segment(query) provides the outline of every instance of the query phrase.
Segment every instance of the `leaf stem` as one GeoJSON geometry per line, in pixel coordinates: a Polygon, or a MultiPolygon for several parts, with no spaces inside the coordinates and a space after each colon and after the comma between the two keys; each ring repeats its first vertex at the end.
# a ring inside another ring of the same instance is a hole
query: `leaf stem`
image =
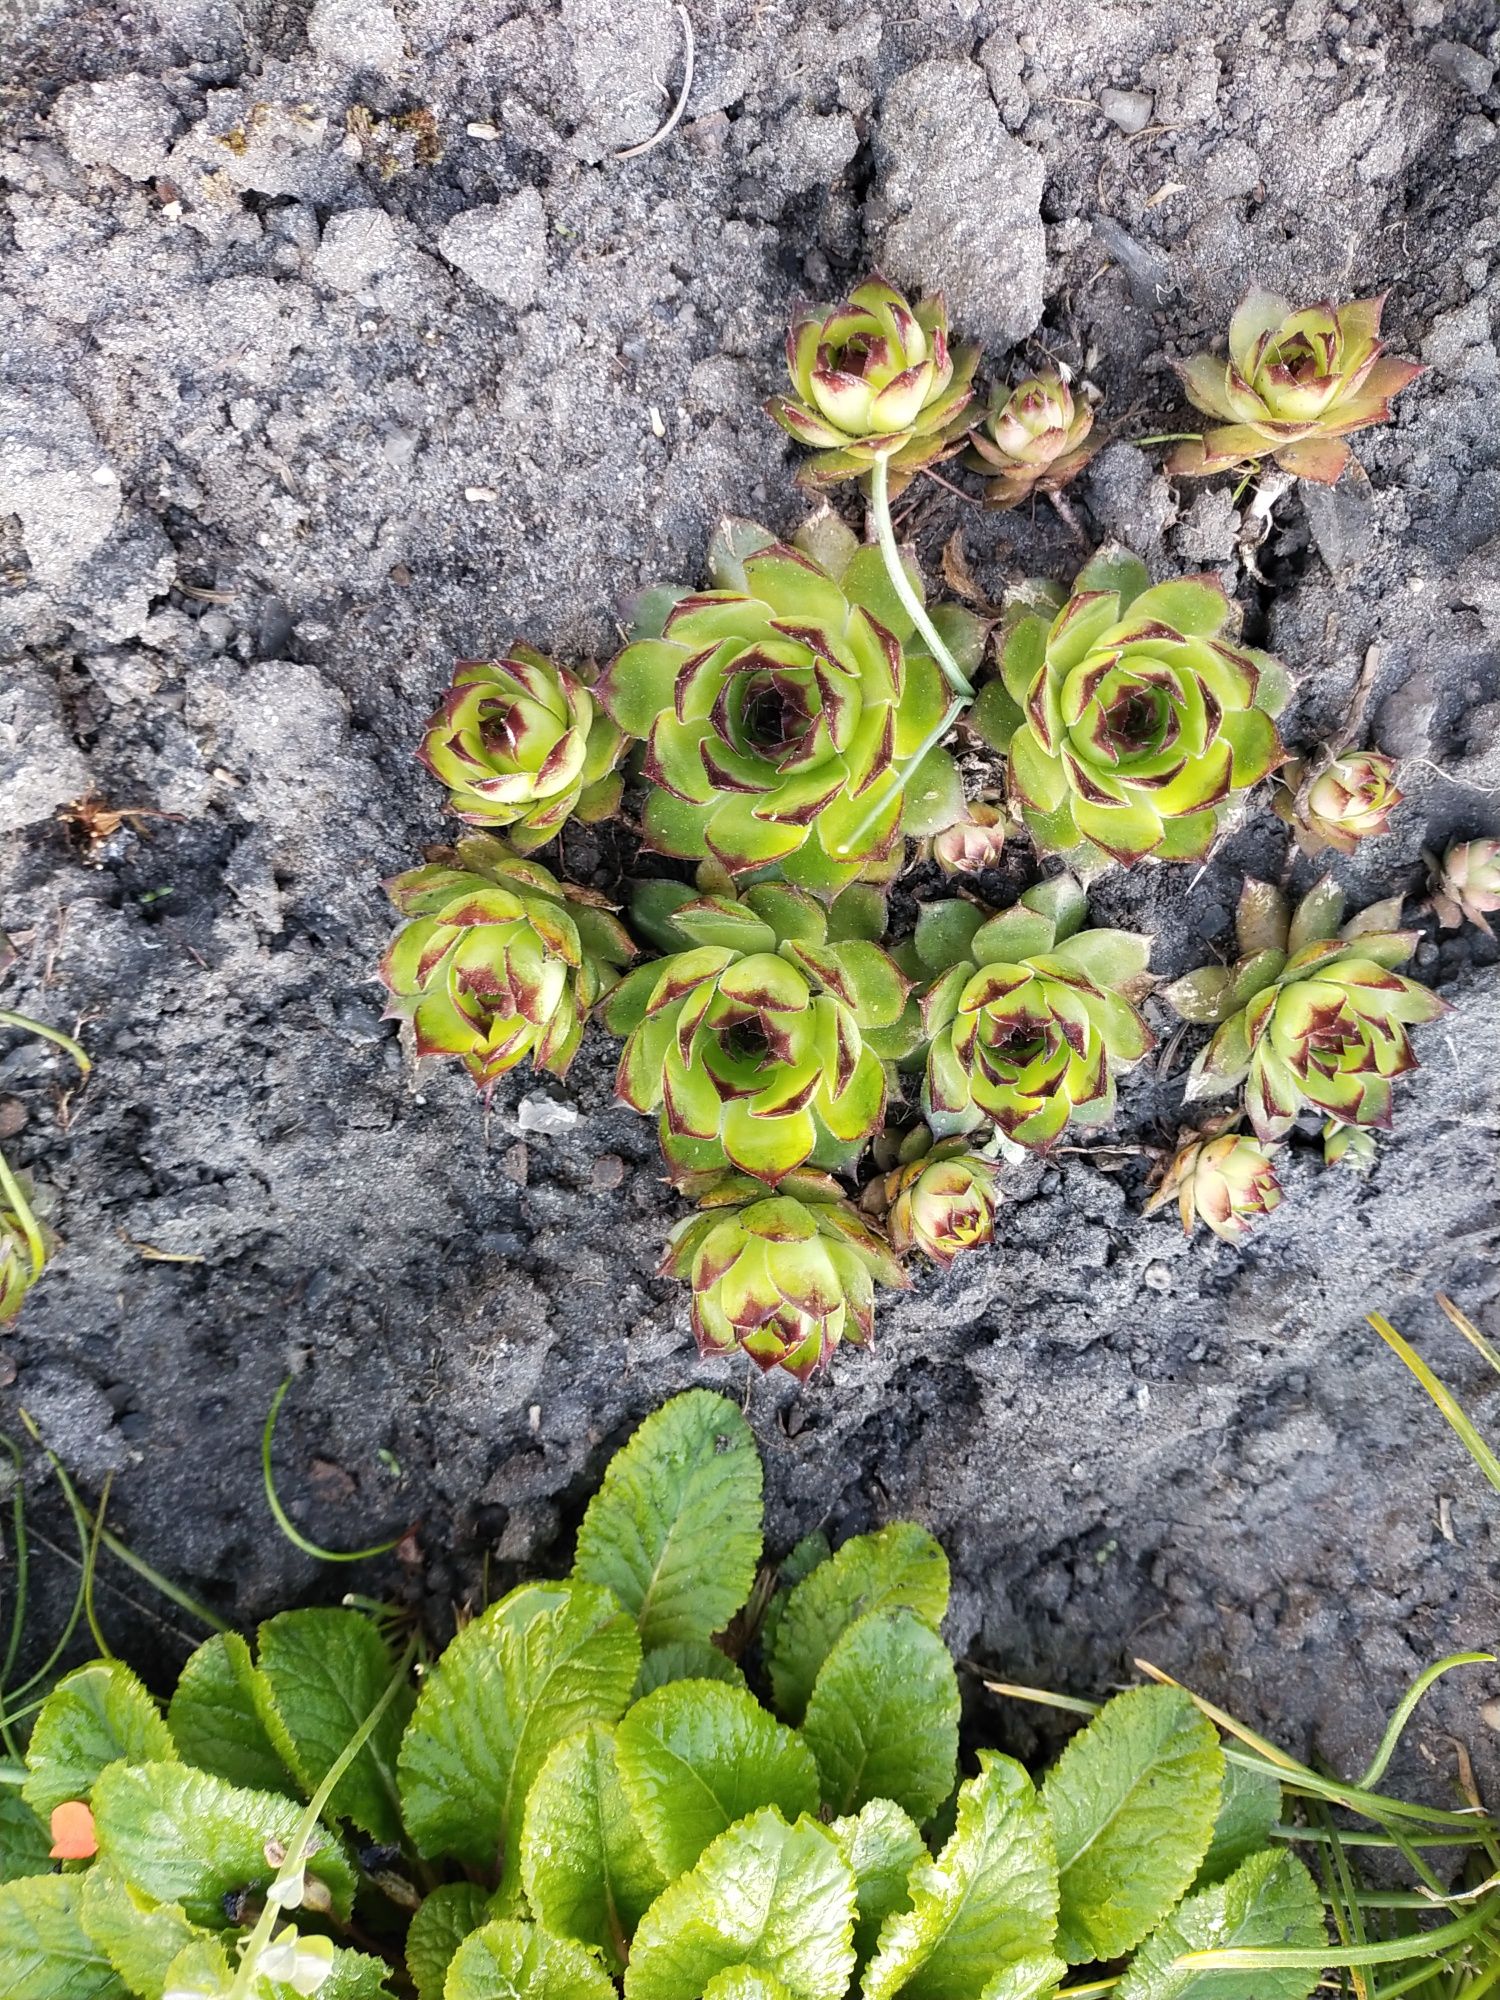
{"type": "Polygon", "coordinates": [[[302,1534],[291,1520],[277,1494],[271,1460],[272,1446],[277,1419],[293,1378],[289,1376],[282,1381],[273,1397],[263,1429],[261,1455],[264,1490],[269,1508],[280,1530],[293,1545],[316,1560],[334,1562],[355,1562],[386,1554],[398,1546],[400,1535],[384,1543],[350,1551],[333,1551],[323,1547],[302,1534]]]}
{"type": "Polygon", "coordinates": [[[289,1914],[274,1892],[291,1884],[304,1868],[309,1857],[308,1846],[319,1824],[321,1815],[340,1779],[369,1740],[387,1709],[405,1683],[416,1652],[416,1640],[413,1636],[382,1695],[330,1767],[302,1815],[266,1897],[264,1908],[242,1950],[241,1959],[226,2000],[244,2000],[253,1990],[256,1965],[278,1921],[289,1914]]]}
{"type": "Polygon", "coordinates": [[[913,588],[902,561],[889,508],[888,457],[882,454],[874,460],[870,473],[870,509],[875,523],[878,543],[889,579],[902,605],[925,640],[950,687],[966,700],[973,700],[974,689],[942,639],[913,588]]]}
{"type": "Polygon", "coordinates": [[[10,1168],[2,1151],[0,1151],[0,1192],[13,1212],[25,1237],[32,1264],[33,1280],[40,1275],[46,1261],[46,1247],[39,1225],[19,1181],[10,1168]]]}
{"type": "Polygon", "coordinates": [[[74,1060],[83,1074],[89,1074],[93,1066],[91,1060],[78,1042],[64,1033],[17,1011],[0,1008],[0,1026],[12,1026],[51,1042],[69,1054],[74,1060]]]}

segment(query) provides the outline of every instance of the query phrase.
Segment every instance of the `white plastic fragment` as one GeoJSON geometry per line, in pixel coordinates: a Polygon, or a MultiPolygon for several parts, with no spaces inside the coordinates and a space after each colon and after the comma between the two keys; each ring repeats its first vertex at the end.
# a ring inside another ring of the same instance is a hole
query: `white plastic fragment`
{"type": "Polygon", "coordinates": [[[579,1120],[579,1112],[575,1106],[564,1101],[538,1096],[529,1096],[522,1099],[517,1111],[517,1123],[520,1131],[547,1134],[558,1134],[570,1130],[579,1120]]]}

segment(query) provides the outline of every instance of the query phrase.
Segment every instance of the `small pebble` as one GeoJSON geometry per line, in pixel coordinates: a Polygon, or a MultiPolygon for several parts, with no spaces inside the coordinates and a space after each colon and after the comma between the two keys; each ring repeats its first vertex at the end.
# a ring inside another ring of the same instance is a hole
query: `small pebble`
{"type": "Polygon", "coordinates": [[[1150,123],[1154,104],[1153,96],[1148,93],[1107,88],[1100,93],[1099,106],[1104,115],[1122,131],[1132,135],[1141,131],[1150,123]]]}
{"type": "Polygon", "coordinates": [[[615,1189],[622,1184],[626,1171],[625,1162],[618,1155],[606,1154],[598,1157],[593,1163],[591,1171],[591,1186],[601,1192],[615,1189]]]}
{"type": "Polygon", "coordinates": [[[1169,1291],[1172,1287],[1172,1275],[1167,1265],[1159,1260],[1154,1260],[1145,1267],[1142,1280],[1149,1289],[1162,1293],[1169,1291]]]}
{"type": "Polygon", "coordinates": [[[0,1098],[0,1139],[13,1138],[24,1129],[28,1121],[28,1114],[24,1103],[16,1097],[0,1098]]]}
{"type": "Polygon", "coordinates": [[[579,1113],[576,1107],[563,1101],[537,1096],[528,1096],[522,1100],[518,1108],[517,1121],[520,1131],[547,1134],[556,1134],[568,1131],[579,1122],[579,1113]]]}

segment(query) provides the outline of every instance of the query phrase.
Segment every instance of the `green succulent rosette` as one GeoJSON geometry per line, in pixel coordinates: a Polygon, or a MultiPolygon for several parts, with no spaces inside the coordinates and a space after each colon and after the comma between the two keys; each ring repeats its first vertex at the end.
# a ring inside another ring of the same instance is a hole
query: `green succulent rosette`
{"type": "Polygon", "coordinates": [[[1228,470],[1270,454],[1284,471],[1321,483],[1335,483],[1349,461],[1348,433],[1391,419],[1390,400],[1422,372],[1422,365],[1388,356],[1378,334],[1385,295],[1338,305],[1326,302],[1295,311],[1288,299],[1254,288],[1232,316],[1226,358],[1203,353],[1177,366],[1191,404],[1221,422],[1199,438],[1180,444],[1167,460],[1167,470],[1178,476],[1201,476],[1228,470]]]}
{"type": "Polygon", "coordinates": [[[547,842],[574,814],[586,820],[608,816],[618,804],[621,782],[615,771],[624,737],[579,678],[519,641],[501,659],[464,661],[458,665],[450,691],[428,724],[417,758],[448,788],[452,808],[472,824],[508,829],[509,845],[523,854],[547,842]]]}
{"type": "MultiPolygon", "coordinates": [[[[735,877],[771,869],[797,886],[828,894],[861,877],[889,876],[901,864],[903,833],[931,834],[961,811],[962,793],[951,757],[932,747],[909,777],[904,768],[940,725],[949,705],[943,679],[929,653],[902,645],[897,628],[911,629],[880,569],[878,550],[862,551],[841,525],[822,534],[820,546],[842,567],[840,578],[803,549],[781,544],[753,523],[730,522],[721,529],[709,554],[713,587],[700,592],[650,591],[638,604],[632,642],[609,664],[595,692],[624,733],[645,743],[643,774],[651,786],[642,817],[646,844],[671,856],[718,863],[735,877]]],[[[962,639],[972,641],[967,614],[960,614],[962,639]]]]}
{"type": "Polygon", "coordinates": [[[989,481],[985,505],[994,510],[1012,510],[1037,494],[1057,494],[1082,471],[1099,449],[1099,442],[1090,440],[1095,411],[1085,396],[1075,397],[1069,382],[1055,369],[1027,378],[1014,388],[998,384],[983,422],[971,431],[964,463],[989,481]]]}
{"type": "Polygon", "coordinates": [[[1272,1212],[1283,1198],[1273,1157],[1259,1141],[1226,1128],[1226,1121],[1219,1118],[1202,1131],[1185,1130],[1159,1185],[1144,1205],[1148,1215],[1175,1198],[1184,1234],[1190,1237],[1199,1218],[1223,1241],[1234,1243],[1242,1239],[1258,1219],[1272,1212]]]}
{"type": "Polygon", "coordinates": [[[1055,587],[1033,584],[1008,608],[999,679],[983,689],[970,721],[989,743],[1007,754],[1011,799],[1044,853],[1065,853],[1082,871],[1100,865],[1105,856],[1127,865],[1144,858],[1201,859],[1224,823],[1234,798],[1277,766],[1284,754],[1274,721],[1290,694],[1287,672],[1269,655],[1236,642],[1237,611],[1214,580],[1192,577],[1152,586],[1143,562],[1120,549],[1097,555],[1078,576],[1066,601],[1055,587]]]}
{"type": "Polygon", "coordinates": [[[618,1096],[644,1114],[659,1112],[660,1143],[675,1177],[689,1185],[725,1166],[773,1184],[806,1164],[835,1171],[849,1168],[882,1120],[887,1099],[886,1061],[910,1052],[920,1031],[915,1008],[907,1008],[908,983],[889,956],[865,936],[831,935],[829,913],[815,899],[784,884],[761,884],[743,895],[696,898],[684,885],[653,883],[635,911],[638,928],[679,940],[682,948],[629,974],[612,995],[604,1016],[607,1027],[626,1036],[617,1077],[618,1096]]]}
{"type": "Polygon", "coordinates": [[[1185,1020],[1215,1024],[1217,1030],[1192,1067],[1186,1094],[1189,1101],[1240,1090],[1254,1132],[1263,1142],[1283,1138],[1305,1106],[1337,1123],[1367,1128],[1391,1125],[1393,1079],[1419,1066],[1406,1029],[1447,1013],[1447,1004],[1421,984],[1393,970],[1414,952],[1419,933],[1399,929],[1401,897],[1375,904],[1343,923],[1344,896],[1330,878],[1323,878],[1293,910],[1281,890],[1257,880],[1244,884],[1237,916],[1238,963],[1204,967],[1163,988],[1162,995],[1185,1020]]]}
{"type": "Polygon", "coordinates": [[[923,1091],[923,1113],[937,1138],[972,1131],[988,1120],[1017,1146],[1045,1150],[1073,1124],[1097,1125],[1114,1113],[1117,1076],[1153,1047],[1154,1038],[1131,997],[1145,989],[1150,939],[1117,930],[1083,928],[1087,905],[1079,882],[1064,874],[1025,892],[1016,906],[990,918],[969,902],[945,901],[924,906],[914,948],[934,976],[921,1002],[929,1045],[923,1091]]]}
{"type": "Polygon", "coordinates": [[[856,1213],[833,1180],[817,1174],[790,1175],[773,1194],[753,1179],[726,1173],[704,1191],[699,1212],[675,1226],[661,1269],[692,1284],[692,1326],[701,1354],[718,1357],[742,1348],[763,1372],[779,1366],[804,1382],[827,1363],[841,1342],[864,1346],[873,1340],[875,1285],[904,1289],[911,1283],[885,1244],[856,1213]]]}
{"type": "Polygon", "coordinates": [[[378,969],[391,997],[386,1017],[410,1022],[417,1055],[457,1057],[484,1092],[529,1055],[535,1066],[562,1076],[575,1054],[590,1007],[615,983],[637,948],[602,899],[591,892],[561,883],[546,868],[519,856],[495,837],[475,835],[458,842],[452,858],[414,869],[386,883],[388,895],[407,921],[396,934],[378,969]]]}
{"type": "Polygon", "coordinates": [[[997,1163],[972,1150],[963,1136],[940,1142],[871,1183],[860,1203],[882,1217],[887,1238],[898,1256],[920,1251],[941,1267],[947,1268],[961,1251],[983,1247],[991,1242],[999,1199],[997,1163]]]}
{"type": "Polygon", "coordinates": [[[798,476],[805,484],[826,485],[864,475],[878,457],[888,460],[891,491],[899,490],[917,471],[957,448],[965,433],[978,348],[950,345],[945,303],[939,295],[914,305],[877,275],[856,288],[845,303],[800,313],[787,335],[787,364],[794,395],[773,397],[766,410],[797,441],[815,452],[798,476]]]}

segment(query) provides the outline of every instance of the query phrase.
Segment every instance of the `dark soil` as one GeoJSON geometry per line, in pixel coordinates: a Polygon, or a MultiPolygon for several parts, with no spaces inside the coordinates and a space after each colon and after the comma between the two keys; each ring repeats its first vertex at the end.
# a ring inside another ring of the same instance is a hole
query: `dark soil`
{"type": "MultiPolygon", "coordinates": [[[[1500,408],[1497,18],[1485,0],[1270,6],[956,0],[881,9],[790,0],[691,0],[699,63],[684,123],[640,158],[681,77],[680,23],[666,0],[141,0],[131,6],[26,0],[10,13],[0,94],[0,646],[0,921],[24,949],[4,999],[83,1032],[98,1069],[82,1092],[46,1048],[9,1038],[0,1083],[15,1156],[51,1188],[64,1249],[2,1348],[23,1406],[137,1550],[235,1619],[356,1588],[425,1590],[434,1611],[556,1560],[614,1442],[665,1394],[703,1380],[744,1396],[766,1453],[773,1541],[915,1515],[953,1554],[955,1649],[1012,1677],[1100,1689],[1144,1654],[1341,1769],[1362,1767],[1402,1687],[1429,1658],[1495,1638],[1494,1497],[1362,1316],[1379,1307],[1421,1341],[1486,1419],[1500,1398],[1431,1303],[1442,1286],[1495,1329],[1500,1029],[1493,945],[1426,926],[1416,968],[1451,1000],[1365,1181],[1298,1145],[1282,1207],[1240,1253],[1139,1213],[1147,1163],[1135,1152],[1014,1171],[998,1247],[881,1305],[880,1344],[807,1392],[694,1359],[681,1289],[653,1274],[677,1201],[662,1184],[650,1129],[611,1099],[612,1047],[596,1029],[563,1086],[517,1074],[485,1115],[462,1074],[411,1070],[370,976],[391,920],[378,885],[451,827],[411,751],[452,665],[518,634],[569,657],[610,651],[618,601],[646,581],[698,579],[712,523],[726,510],[793,527],[802,509],[786,443],[762,415],[789,309],[880,264],[907,285],[939,286],[996,367],[1055,354],[1101,387],[1112,444],[1074,492],[1085,536],[1125,538],[1162,574],[1215,568],[1300,681],[1288,734],[1309,747],[1337,728],[1369,660],[1368,740],[1405,760],[1394,828],[1337,869],[1355,903],[1423,887],[1421,848],[1500,825],[1500,408]],[[1310,298],[1389,288],[1393,344],[1432,365],[1337,489],[1284,496],[1251,573],[1227,483],[1173,489],[1129,439],[1184,427],[1165,358],[1211,341],[1252,279],[1310,298]],[[419,1523],[421,1569],[320,1570],[274,1531],[260,1493],[259,1423],[288,1371],[279,1476],[306,1532],[344,1546],[419,1523]],[[59,809],[90,793],[133,816],[93,845],[59,809]],[[533,1129],[542,1100],[577,1113],[560,1133],[533,1129]]],[[[1261,801],[1204,872],[1145,867],[1096,885],[1096,915],[1151,930],[1168,976],[1223,948],[1241,875],[1287,868],[1288,836],[1261,801]]],[[[931,569],[955,531],[988,596],[1029,572],[1067,576],[1084,553],[1050,509],[996,518],[925,482],[905,519],[931,569]]],[[[1494,1772],[1484,1704],[1500,1677],[1470,1670],[1424,1709],[1404,1776],[1445,1794],[1457,1736],[1494,1772]]],[[[1117,1137],[1134,1146],[1170,1135],[1189,1048],[1126,1090],[1117,1137]]],[[[179,1641],[113,1594],[100,1593],[110,1632],[164,1664],[179,1641]]],[[[570,871],[600,868],[609,850],[585,830],[566,838],[570,871]]],[[[45,1531],[61,1519],[28,1460],[45,1531]]]]}

